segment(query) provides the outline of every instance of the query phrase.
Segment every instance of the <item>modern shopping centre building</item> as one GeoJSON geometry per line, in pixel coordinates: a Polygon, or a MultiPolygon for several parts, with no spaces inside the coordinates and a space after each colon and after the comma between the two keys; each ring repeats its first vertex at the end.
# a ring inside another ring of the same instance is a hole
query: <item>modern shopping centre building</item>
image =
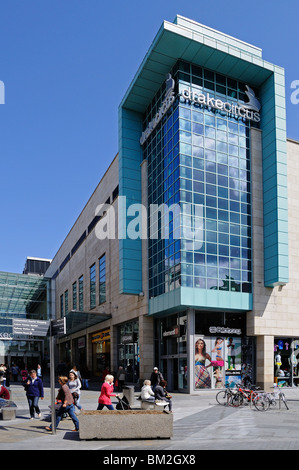
{"type": "Polygon", "coordinates": [[[286,137],[285,84],[284,69],[264,60],[261,49],[178,15],[173,22],[163,22],[119,106],[119,148],[117,154],[60,247],[45,275],[51,282],[52,315],[67,317],[67,332],[57,340],[60,360],[88,368],[93,376],[105,368],[115,372],[120,364],[126,368],[127,381],[134,383],[149,377],[154,366],[158,366],[168,382],[169,389],[194,393],[207,389],[220,388],[248,378],[264,387],[277,383],[292,385],[299,383],[299,318],[297,310],[299,291],[297,285],[299,267],[298,210],[299,143],[286,137]]]}

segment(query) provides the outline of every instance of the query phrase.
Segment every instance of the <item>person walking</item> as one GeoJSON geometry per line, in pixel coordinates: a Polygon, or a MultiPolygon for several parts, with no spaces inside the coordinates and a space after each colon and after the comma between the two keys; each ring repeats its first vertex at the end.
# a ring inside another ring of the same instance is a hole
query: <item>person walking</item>
{"type": "MultiPolygon", "coordinates": [[[[56,415],[56,428],[57,428],[61,420],[63,414],[68,413],[73,422],[75,427],[72,431],[79,431],[79,421],[75,413],[74,402],[72,394],[67,384],[68,382],[68,377],[64,376],[58,377],[58,381],[61,387],[58,394],[59,397],[62,401],[61,407],[59,409],[56,415]]],[[[52,426],[47,426],[44,428],[48,431],[52,431],[52,426]]]]}
{"type": "Polygon", "coordinates": [[[113,376],[109,374],[105,377],[103,384],[101,388],[101,393],[98,400],[98,405],[97,410],[102,410],[105,405],[109,410],[114,410],[114,408],[111,401],[111,396],[116,396],[116,397],[120,396],[117,394],[113,394],[113,386],[114,376],[113,376]]]}
{"type": "Polygon", "coordinates": [[[120,392],[122,392],[126,377],[124,368],[122,367],[124,366],[119,366],[118,372],[117,372],[118,390],[120,392]]]}
{"type": "Polygon", "coordinates": [[[74,370],[71,370],[69,374],[69,379],[67,384],[73,396],[74,400],[74,404],[81,412],[82,407],[80,404],[80,396],[81,382],[77,376],[77,375],[74,370]]]}
{"type": "Polygon", "coordinates": [[[28,402],[29,406],[30,415],[30,419],[34,419],[35,413],[36,412],[39,419],[41,416],[39,405],[39,398],[44,399],[44,392],[42,380],[38,377],[35,370],[31,370],[27,379],[23,384],[25,389],[28,402]]]}
{"type": "Polygon", "coordinates": [[[160,384],[161,380],[164,380],[164,378],[162,374],[158,369],[158,367],[154,367],[153,371],[151,375],[150,379],[152,386],[153,391],[155,391],[156,386],[160,384]]]}

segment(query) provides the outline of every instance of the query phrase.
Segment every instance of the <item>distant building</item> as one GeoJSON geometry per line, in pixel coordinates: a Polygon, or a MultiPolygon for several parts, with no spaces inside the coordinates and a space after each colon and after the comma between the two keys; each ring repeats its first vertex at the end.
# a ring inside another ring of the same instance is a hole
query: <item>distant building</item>
{"type": "Polygon", "coordinates": [[[52,260],[51,259],[47,259],[34,257],[27,257],[25,265],[23,272],[23,274],[31,274],[44,275],[50,264],[52,260]]]}

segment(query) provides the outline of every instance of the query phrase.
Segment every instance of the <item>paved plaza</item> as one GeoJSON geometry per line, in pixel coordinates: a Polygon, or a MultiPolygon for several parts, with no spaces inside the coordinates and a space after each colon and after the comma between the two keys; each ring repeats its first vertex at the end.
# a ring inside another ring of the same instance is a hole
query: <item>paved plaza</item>
{"type": "MultiPolygon", "coordinates": [[[[106,441],[92,440],[88,441],[80,440],[78,432],[72,432],[73,424],[70,418],[63,419],[58,428],[56,434],[48,433],[45,429],[50,420],[50,388],[45,386],[45,399],[39,402],[42,413],[41,419],[30,420],[27,400],[21,384],[11,384],[12,399],[17,405],[16,420],[0,420],[0,450],[100,450],[104,452],[145,450],[149,452],[156,451],[186,451],[215,450],[299,450],[299,389],[284,389],[288,401],[289,411],[283,406],[269,409],[265,412],[261,412],[248,405],[239,408],[225,407],[217,404],[215,397],[216,391],[207,391],[198,396],[182,394],[173,394],[173,408],[174,430],[173,438],[169,439],[137,440],[114,440],[106,441]]],[[[96,410],[100,387],[94,384],[92,390],[82,390],[81,403],[85,410],[96,410]]],[[[135,402],[134,406],[139,407],[138,395],[135,391],[135,402]]]]}

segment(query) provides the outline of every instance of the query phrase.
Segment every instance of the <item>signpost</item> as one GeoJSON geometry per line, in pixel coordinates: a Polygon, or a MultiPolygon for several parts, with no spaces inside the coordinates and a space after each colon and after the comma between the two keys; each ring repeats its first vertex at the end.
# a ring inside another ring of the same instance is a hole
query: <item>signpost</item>
{"type": "Polygon", "coordinates": [[[56,422],[55,399],[55,369],[54,365],[55,363],[54,352],[55,336],[66,334],[66,317],[56,320],[51,320],[50,327],[50,377],[51,399],[51,413],[52,433],[56,435],[56,422]]]}
{"type": "Polygon", "coordinates": [[[49,326],[51,321],[38,320],[26,319],[13,319],[13,336],[21,335],[36,336],[43,336],[43,337],[48,335],[49,326]]]}
{"type": "Polygon", "coordinates": [[[55,336],[66,334],[66,317],[55,320],[38,320],[22,318],[12,319],[1,319],[0,324],[0,340],[12,340],[20,336],[38,336],[45,337],[49,335],[50,351],[50,376],[51,398],[51,411],[52,431],[54,435],[56,432],[56,424],[55,401],[55,361],[54,354],[55,336]]]}

